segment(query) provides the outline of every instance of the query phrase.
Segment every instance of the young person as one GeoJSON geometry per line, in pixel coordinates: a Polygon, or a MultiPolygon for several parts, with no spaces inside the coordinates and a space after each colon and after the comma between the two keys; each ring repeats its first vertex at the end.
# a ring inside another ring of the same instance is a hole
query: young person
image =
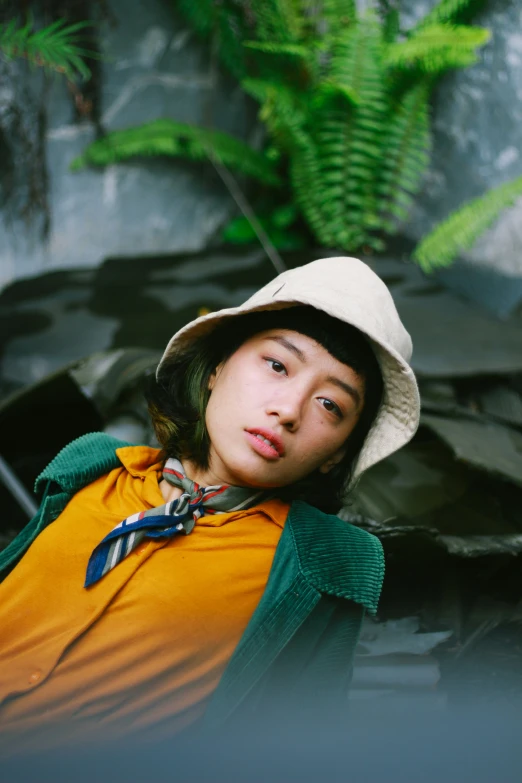
{"type": "Polygon", "coordinates": [[[346,493],[362,472],[409,441],[418,425],[419,397],[409,360],[412,345],[384,283],[357,258],[326,258],[281,274],[241,306],[204,315],[181,329],[169,342],[148,397],[151,416],[162,449],[128,445],[100,433],[83,436],[61,451],[36,481],[44,496],[37,516],[1,556],[0,567],[8,574],[0,587],[0,726],[9,743],[20,737],[35,748],[63,738],[152,732],[173,735],[202,722],[210,727],[257,714],[269,707],[274,693],[299,705],[342,702],[346,697],[355,647],[364,611],[375,612],[383,578],[383,552],[375,537],[334,517],[346,493]]]}

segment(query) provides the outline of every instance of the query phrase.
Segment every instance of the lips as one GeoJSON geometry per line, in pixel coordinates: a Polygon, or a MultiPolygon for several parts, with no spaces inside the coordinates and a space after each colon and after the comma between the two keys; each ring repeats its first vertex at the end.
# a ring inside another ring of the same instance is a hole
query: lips
{"type": "Polygon", "coordinates": [[[279,458],[283,456],[285,452],[283,441],[276,433],[270,430],[262,428],[254,428],[246,431],[251,443],[256,449],[260,453],[270,458],[279,458]]]}

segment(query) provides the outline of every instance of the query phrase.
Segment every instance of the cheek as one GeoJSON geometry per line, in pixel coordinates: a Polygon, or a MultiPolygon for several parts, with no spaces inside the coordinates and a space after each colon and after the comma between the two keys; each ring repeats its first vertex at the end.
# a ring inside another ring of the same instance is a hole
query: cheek
{"type": "Polygon", "coordinates": [[[313,423],[309,430],[306,445],[306,451],[309,461],[319,464],[343,447],[348,439],[355,425],[354,423],[344,427],[332,431],[331,427],[325,426],[325,422],[318,417],[313,423]]]}
{"type": "Polygon", "coordinates": [[[244,396],[240,392],[236,384],[232,383],[227,374],[222,374],[215,383],[209,398],[206,410],[206,424],[210,439],[212,440],[212,434],[227,430],[236,417],[241,405],[241,400],[244,396]]]}
{"type": "Polygon", "coordinates": [[[217,378],[210,398],[213,402],[215,407],[227,411],[248,407],[248,403],[255,397],[262,380],[255,368],[249,363],[244,362],[240,364],[232,358],[225,366],[217,378]]]}

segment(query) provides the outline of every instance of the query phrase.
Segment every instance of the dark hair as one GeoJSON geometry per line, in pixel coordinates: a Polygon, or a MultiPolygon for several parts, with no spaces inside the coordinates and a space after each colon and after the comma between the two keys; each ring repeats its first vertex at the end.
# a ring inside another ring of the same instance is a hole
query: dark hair
{"type": "Polygon", "coordinates": [[[334,358],[352,368],[365,382],[364,406],[361,415],[347,442],[347,450],[342,460],[329,472],[324,474],[317,471],[294,484],[276,490],[279,498],[286,500],[302,499],[323,510],[334,514],[342,504],[343,493],[350,478],[353,464],[369,431],[380,404],[383,386],[379,365],[368,340],[359,330],[310,306],[298,305],[288,308],[250,313],[225,320],[210,333],[199,338],[185,351],[168,359],[163,363],[157,380],[152,380],[146,393],[153,425],[165,458],[172,457],[191,460],[204,469],[208,468],[210,443],[205,421],[205,413],[209,396],[208,385],[211,374],[221,362],[225,361],[249,338],[262,331],[278,328],[291,330],[304,334],[323,346],[334,358]]]}

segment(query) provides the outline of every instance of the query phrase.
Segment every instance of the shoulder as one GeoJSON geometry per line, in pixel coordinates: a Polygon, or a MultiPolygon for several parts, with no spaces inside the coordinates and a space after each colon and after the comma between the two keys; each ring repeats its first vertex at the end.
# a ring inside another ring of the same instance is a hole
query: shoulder
{"type": "Polygon", "coordinates": [[[370,533],[342,520],[336,516],[324,513],[304,502],[297,501],[292,504],[287,521],[295,547],[300,569],[304,577],[321,592],[351,600],[361,604],[371,613],[375,613],[380,595],[384,576],[384,556],[381,542],[370,533]]]}
{"type": "Polygon", "coordinates": [[[132,445],[100,432],[85,434],[63,448],[36,479],[35,486],[35,492],[39,493],[48,481],[56,482],[64,492],[74,492],[118,466],[120,463],[115,449],[132,445]]]}

